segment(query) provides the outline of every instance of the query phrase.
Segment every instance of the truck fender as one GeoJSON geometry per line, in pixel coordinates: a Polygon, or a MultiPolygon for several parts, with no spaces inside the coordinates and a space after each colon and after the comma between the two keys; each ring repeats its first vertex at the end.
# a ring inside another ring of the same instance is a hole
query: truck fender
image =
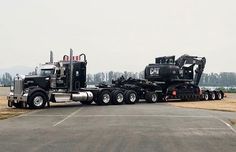
{"type": "Polygon", "coordinates": [[[36,92],[40,92],[44,94],[48,102],[49,98],[46,91],[43,89],[39,87],[34,87],[29,89],[28,98],[28,100],[30,96],[36,92]]]}

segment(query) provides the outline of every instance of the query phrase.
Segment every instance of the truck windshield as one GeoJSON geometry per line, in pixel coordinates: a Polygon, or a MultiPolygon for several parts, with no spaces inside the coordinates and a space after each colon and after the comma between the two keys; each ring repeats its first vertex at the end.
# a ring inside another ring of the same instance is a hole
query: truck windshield
{"type": "Polygon", "coordinates": [[[40,72],[40,76],[49,76],[54,74],[54,69],[41,69],[40,72]]]}

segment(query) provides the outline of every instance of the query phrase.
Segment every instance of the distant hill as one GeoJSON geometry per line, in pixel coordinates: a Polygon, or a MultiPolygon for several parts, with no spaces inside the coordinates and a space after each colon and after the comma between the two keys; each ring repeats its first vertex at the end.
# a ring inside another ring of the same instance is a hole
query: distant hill
{"type": "Polygon", "coordinates": [[[34,71],[34,68],[33,67],[21,66],[16,66],[14,67],[7,68],[3,69],[0,69],[0,76],[1,76],[5,73],[7,72],[11,74],[13,76],[17,75],[15,74],[20,74],[25,75],[30,74],[28,73],[34,71]]]}

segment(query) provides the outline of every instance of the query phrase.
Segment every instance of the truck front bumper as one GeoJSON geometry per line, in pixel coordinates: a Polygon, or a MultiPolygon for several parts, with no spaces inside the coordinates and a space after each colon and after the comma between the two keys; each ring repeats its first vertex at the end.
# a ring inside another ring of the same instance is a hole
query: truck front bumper
{"type": "Polygon", "coordinates": [[[11,92],[9,96],[7,96],[8,104],[9,108],[10,106],[11,108],[14,103],[25,102],[26,103],[28,98],[28,94],[19,95],[15,95],[12,93],[11,92]]]}

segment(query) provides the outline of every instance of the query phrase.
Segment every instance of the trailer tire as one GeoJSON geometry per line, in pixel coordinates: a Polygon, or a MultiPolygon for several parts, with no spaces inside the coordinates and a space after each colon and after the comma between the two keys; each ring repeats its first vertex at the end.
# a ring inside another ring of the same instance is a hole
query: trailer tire
{"type": "Polygon", "coordinates": [[[112,104],[117,105],[123,104],[124,100],[124,95],[122,91],[118,90],[114,90],[114,92],[113,90],[111,94],[112,96],[112,104]]]}
{"type": "Polygon", "coordinates": [[[221,100],[224,99],[225,96],[223,91],[220,91],[222,99],[221,97],[221,100]]]}
{"type": "Polygon", "coordinates": [[[134,103],[138,102],[139,98],[136,92],[132,90],[129,90],[125,91],[125,103],[128,104],[136,104],[134,103]]]}
{"type": "Polygon", "coordinates": [[[215,100],[216,99],[216,95],[214,91],[213,90],[210,94],[210,100],[215,100]]]}
{"type": "Polygon", "coordinates": [[[158,101],[158,97],[157,93],[153,92],[147,92],[145,96],[146,102],[151,103],[156,103],[158,101]]]}
{"type": "Polygon", "coordinates": [[[108,91],[103,91],[99,94],[98,99],[97,101],[96,99],[96,103],[99,105],[107,105],[111,104],[111,93],[108,91]]]}
{"type": "Polygon", "coordinates": [[[216,100],[221,100],[222,98],[222,93],[219,91],[217,91],[216,94],[216,100]]]}
{"type": "Polygon", "coordinates": [[[203,100],[208,101],[209,99],[209,93],[207,92],[206,91],[203,95],[203,100]]]}
{"type": "Polygon", "coordinates": [[[45,94],[41,92],[36,92],[34,93],[30,96],[29,97],[28,101],[29,107],[35,109],[39,109],[44,108],[47,102],[47,98],[45,94]]]}

